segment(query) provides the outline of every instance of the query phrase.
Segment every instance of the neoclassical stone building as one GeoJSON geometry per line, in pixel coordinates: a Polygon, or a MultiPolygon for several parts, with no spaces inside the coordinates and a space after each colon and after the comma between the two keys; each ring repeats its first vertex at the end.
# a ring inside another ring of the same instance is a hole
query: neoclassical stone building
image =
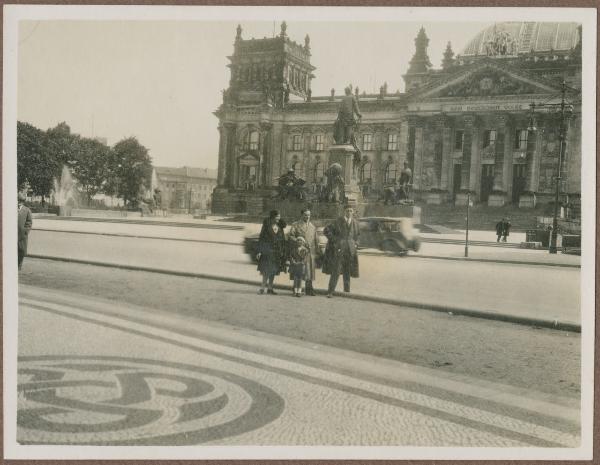
{"type": "MultiPolygon", "coordinates": [[[[468,192],[475,201],[497,206],[508,204],[529,208],[536,202],[552,202],[560,147],[559,138],[562,119],[566,126],[560,191],[574,200],[580,195],[581,143],[581,60],[580,25],[573,23],[530,23],[514,22],[497,24],[482,31],[455,57],[449,43],[440,69],[434,69],[427,55],[428,39],[422,28],[415,40],[415,52],[404,78],[406,86],[405,93],[389,94],[385,83],[377,95],[356,92],[363,117],[357,140],[363,156],[358,175],[366,199],[377,199],[385,185],[394,182],[406,161],[413,172],[413,193],[418,202],[463,204],[468,192]],[[563,83],[570,116],[563,119],[555,104],[560,103],[563,83]]],[[[261,211],[264,198],[272,196],[279,176],[291,167],[306,181],[310,190],[316,190],[328,165],[328,150],[333,143],[333,128],[340,96],[312,96],[310,91],[315,69],[310,63],[310,40],[307,35],[302,45],[290,40],[283,22],[279,37],[268,39],[242,39],[242,29],[238,26],[233,55],[229,57],[231,72],[230,87],[223,92],[223,103],[215,113],[220,123],[218,185],[213,194],[214,212],[261,211]]]]}

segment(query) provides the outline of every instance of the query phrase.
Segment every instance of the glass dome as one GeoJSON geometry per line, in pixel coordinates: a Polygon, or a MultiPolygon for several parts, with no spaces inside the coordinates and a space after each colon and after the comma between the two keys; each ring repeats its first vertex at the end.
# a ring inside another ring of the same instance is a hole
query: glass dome
{"type": "Polygon", "coordinates": [[[579,38],[578,23],[540,22],[501,22],[488,27],[476,35],[461,52],[461,56],[498,55],[516,55],[529,52],[568,51],[576,46],[579,38]]]}

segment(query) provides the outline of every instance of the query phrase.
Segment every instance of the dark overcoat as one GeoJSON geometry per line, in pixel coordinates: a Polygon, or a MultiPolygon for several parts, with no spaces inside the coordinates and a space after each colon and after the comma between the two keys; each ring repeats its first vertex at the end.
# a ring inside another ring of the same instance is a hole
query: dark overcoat
{"type": "Polygon", "coordinates": [[[340,217],[332,224],[326,227],[324,232],[328,239],[322,270],[324,274],[342,273],[345,268],[349,268],[351,277],[355,278],[359,278],[359,268],[357,248],[360,233],[358,224],[356,220],[352,219],[349,225],[344,217],[340,217]]]}
{"type": "Polygon", "coordinates": [[[257,251],[261,255],[258,261],[258,269],[262,274],[271,275],[275,275],[285,270],[286,254],[286,243],[284,230],[286,224],[282,219],[278,224],[278,230],[276,234],[273,230],[268,217],[263,222],[258,242],[257,251]]]}
{"type": "Polygon", "coordinates": [[[30,231],[32,227],[32,217],[31,210],[27,207],[23,205],[18,212],[18,249],[22,251],[23,253],[27,253],[28,240],[28,236],[30,231]]]}

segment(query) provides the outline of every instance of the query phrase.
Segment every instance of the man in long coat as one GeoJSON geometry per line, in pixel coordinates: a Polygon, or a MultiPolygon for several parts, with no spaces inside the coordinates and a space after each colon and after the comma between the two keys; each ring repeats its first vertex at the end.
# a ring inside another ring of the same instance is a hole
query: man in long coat
{"type": "Polygon", "coordinates": [[[32,227],[32,215],[30,209],[24,205],[25,198],[22,194],[18,194],[18,269],[21,270],[23,261],[27,253],[28,237],[30,231],[32,227]]]}
{"type": "Polygon", "coordinates": [[[334,224],[329,226],[328,237],[329,241],[328,246],[329,250],[326,253],[326,259],[329,263],[325,264],[323,271],[329,273],[330,277],[328,289],[328,297],[332,297],[338,282],[339,274],[343,274],[344,292],[350,292],[350,277],[359,277],[358,256],[357,250],[359,237],[359,227],[357,222],[353,217],[354,210],[351,206],[347,206],[344,211],[344,216],[338,218],[334,224]]]}
{"type": "Polygon", "coordinates": [[[312,283],[315,278],[316,264],[316,258],[320,253],[318,237],[316,228],[310,220],[311,212],[308,208],[304,208],[301,212],[302,216],[300,220],[293,223],[290,230],[289,235],[290,241],[299,237],[303,238],[309,251],[305,258],[305,274],[304,278],[306,282],[305,289],[307,296],[316,296],[312,283]]]}

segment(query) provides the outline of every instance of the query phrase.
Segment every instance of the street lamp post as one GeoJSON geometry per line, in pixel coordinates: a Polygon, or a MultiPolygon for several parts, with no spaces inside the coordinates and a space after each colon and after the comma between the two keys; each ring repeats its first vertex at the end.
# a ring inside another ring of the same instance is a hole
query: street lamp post
{"type": "Polygon", "coordinates": [[[470,192],[467,192],[466,213],[466,227],[465,244],[465,248],[464,257],[468,257],[469,234],[469,211],[471,202],[470,197],[470,192]]]}
{"type": "Polygon", "coordinates": [[[565,98],[567,83],[563,80],[561,87],[561,104],[537,104],[533,103],[530,105],[531,109],[531,115],[528,130],[533,131],[537,131],[534,119],[535,106],[542,107],[560,108],[560,125],[558,139],[559,137],[559,149],[556,173],[556,178],[554,202],[553,222],[550,240],[549,249],[549,254],[557,254],[557,248],[558,223],[559,207],[559,202],[561,182],[562,167],[562,163],[564,156],[565,146],[568,127],[567,126],[567,121],[572,111],[572,106],[566,104],[565,98]]]}

